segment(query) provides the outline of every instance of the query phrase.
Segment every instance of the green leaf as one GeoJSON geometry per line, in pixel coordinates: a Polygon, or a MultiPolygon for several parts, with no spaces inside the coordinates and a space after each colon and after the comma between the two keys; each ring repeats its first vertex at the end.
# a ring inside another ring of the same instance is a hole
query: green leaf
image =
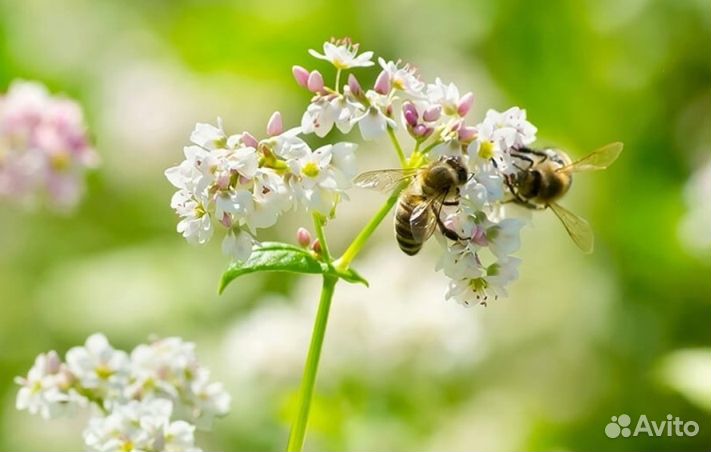
{"type": "Polygon", "coordinates": [[[353,269],[348,269],[348,270],[341,272],[336,273],[340,278],[350,283],[359,283],[369,287],[369,282],[361,275],[353,269]]]}
{"type": "MultiPolygon", "coordinates": [[[[220,294],[236,278],[243,275],[257,272],[272,271],[280,271],[310,274],[321,274],[329,272],[329,268],[308,251],[290,244],[275,242],[264,242],[255,248],[247,261],[242,263],[238,262],[231,264],[222,276],[219,289],[220,294]]],[[[362,278],[348,275],[353,279],[362,278]]]]}

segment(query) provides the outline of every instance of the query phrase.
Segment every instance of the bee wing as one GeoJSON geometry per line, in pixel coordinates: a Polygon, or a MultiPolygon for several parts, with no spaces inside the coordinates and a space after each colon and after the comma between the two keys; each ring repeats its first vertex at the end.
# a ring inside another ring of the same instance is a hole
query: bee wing
{"type": "Polygon", "coordinates": [[[619,156],[623,148],[623,142],[614,142],[601,147],[586,156],[576,161],[571,164],[557,170],[558,171],[562,171],[566,170],[575,172],[590,171],[605,169],[613,163],[619,156]]]}
{"type": "Polygon", "coordinates": [[[555,202],[548,205],[562,223],[572,240],[584,253],[588,254],[593,251],[594,241],[594,237],[592,229],[588,222],[584,219],[564,208],[555,202]]]}
{"type": "Polygon", "coordinates": [[[363,188],[374,189],[383,192],[390,192],[402,182],[416,175],[418,170],[414,169],[386,169],[370,171],[365,172],[357,176],[354,180],[354,184],[358,187],[363,188]]]}
{"type": "Polygon", "coordinates": [[[432,198],[423,203],[419,204],[412,212],[410,219],[410,228],[414,239],[419,242],[424,243],[435,231],[437,224],[437,219],[436,214],[432,208],[433,205],[436,205],[437,200],[436,198],[432,198]]]}

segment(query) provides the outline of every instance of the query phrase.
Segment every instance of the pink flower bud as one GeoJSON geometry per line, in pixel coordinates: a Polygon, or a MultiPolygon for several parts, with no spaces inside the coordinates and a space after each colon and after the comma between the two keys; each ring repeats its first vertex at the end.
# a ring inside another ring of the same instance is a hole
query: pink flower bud
{"type": "Polygon", "coordinates": [[[273,136],[280,135],[283,131],[283,123],[282,118],[280,112],[276,111],[272,115],[269,120],[267,126],[267,136],[273,136]]]}
{"type": "Polygon", "coordinates": [[[297,241],[299,245],[305,248],[308,247],[311,242],[312,238],[310,232],[306,229],[302,227],[300,227],[297,231],[297,241]]]}
{"type": "Polygon", "coordinates": [[[471,108],[473,104],[474,100],[474,96],[472,92],[468,92],[461,98],[457,107],[457,111],[459,116],[463,117],[467,115],[471,108]]]}
{"type": "Polygon", "coordinates": [[[258,142],[254,136],[249,133],[249,132],[246,131],[242,133],[241,138],[242,143],[246,146],[249,147],[257,148],[258,146],[258,142]]]}
{"type": "Polygon", "coordinates": [[[427,126],[423,124],[417,124],[413,129],[413,134],[417,137],[424,138],[428,136],[433,132],[433,128],[427,126]]]}
{"type": "Polygon", "coordinates": [[[469,142],[473,140],[477,132],[476,128],[467,126],[461,126],[458,131],[458,137],[460,141],[465,142],[469,142]]]}
{"type": "Polygon", "coordinates": [[[381,72],[377,78],[374,86],[374,90],[378,93],[383,95],[389,92],[391,87],[390,78],[389,74],[385,71],[381,71],[381,72]]]}
{"type": "Polygon", "coordinates": [[[354,96],[361,96],[363,92],[361,87],[356,77],[351,73],[348,78],[348,85],[351,92],[354,96]]]}
{"type": "Polygon", "coordinates": [[[416,126],[418,121],[419,116],[416,109],[415,105],[411,102],[405,102],[402,107],[403,111],[403,115],[408,125],[412,127],[416,126]]]}
{"type": "Polygon", "coordinates": [[[297,83],[301,86],[305,88],[307,87],[307,83],[309,76],[309,71],[304,68],[295,64],[292,68],[292,73],[297,83]]]}
{"type": "Polygon", "coordinates": [[[307,82],[307,88],[314,93],[318,93],[322,91],[324,87],[324,81],[322,76],[319,71],[314,70],[309,74],[307,82]]]}
{"type": "Polygon", "coordinates": [[[320,254],[322,250],[321,248],[320,241],[317,239],[315,239],[311,245],[311,248],[315,253],[320,254]]]}
{"type": "Polygon", "coordinates": [[[440,118],[442,109],[441,105],[434,105],[425,110],[423,114],[424,121],[428,122],[432,122],[437,120],[440,118]]]}
{"type": "Polygon", "coordinates": [[[47,373],[51,374],[55,374],[59,372],[61,364],[61,360],[58,354],[54,351],[50,351],[46,356],[47,373]]]}

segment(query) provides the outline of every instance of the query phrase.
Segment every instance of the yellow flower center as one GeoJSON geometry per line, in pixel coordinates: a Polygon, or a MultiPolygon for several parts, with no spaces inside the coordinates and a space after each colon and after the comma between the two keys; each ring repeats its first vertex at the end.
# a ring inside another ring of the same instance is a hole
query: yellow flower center
{"type": "Polygon", "coordinates": [[[99,378],[105,380],[111,377],[114,373],[114,371],[109,367],[103,364],[102,364],[98,366],[97,366],[95,370],[96,373],[99,378]]]}
{"type": "Polygon", "coordinates": [[[469,283],[470,289],[471,287],[473,291],[478,292],[482,291],[487,288],[488,284],[486,280],[482,277],[478,277],[470,280],[469,283]]]}
{"type": "Polygon", "coordinates": [[[493,142],[489,141],[485,141],[480,144],[478,152],[479,157],[486,159],[490,159],[494,157],[494,146],[493,142]]]}
{"type": "Polygon", "coordinates": [[[312,178],[314,178],[319,175],[320,171],[318,165],[313,162],[309,162],[303,167],[302,172],[305,176],[312,178]]]}

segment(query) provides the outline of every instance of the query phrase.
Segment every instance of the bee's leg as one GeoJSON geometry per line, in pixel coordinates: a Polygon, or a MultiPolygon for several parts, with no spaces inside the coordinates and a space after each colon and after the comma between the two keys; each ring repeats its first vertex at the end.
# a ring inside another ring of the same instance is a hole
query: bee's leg
{"type": "Polygon", "coordinates": [[[443,222],[439,216],[436,216],[437,224],[440,230],[445,237],[451,240],[456,241],[465,241],[469,239],[467,237],[463,237],[457,234],[457,232],[447,227],[443,222]]]}
{"type": "Polygon", "coordinates": [[[533,166],[534,164],[534,160],[530,157],[516,151],[512,151],[511,154],[514,157],[521,160],[525,161],[529,164],[529,168],[533,166]]]}
{"type": "Polygon", "coordinates": [[[444,206],[455,206],[459,205],[459,202],[457,201],[446,201],[441,204],[444,206]]]}
{"type": "Polygon", "coordinates": [[[532,154],[537,156],[542,157],[541,163],[548,159],[548,155],[544,152],[533,149],[532,149],[524,147],[518,149],[514,152],[516,152],[520,154],[532,154]]]}

